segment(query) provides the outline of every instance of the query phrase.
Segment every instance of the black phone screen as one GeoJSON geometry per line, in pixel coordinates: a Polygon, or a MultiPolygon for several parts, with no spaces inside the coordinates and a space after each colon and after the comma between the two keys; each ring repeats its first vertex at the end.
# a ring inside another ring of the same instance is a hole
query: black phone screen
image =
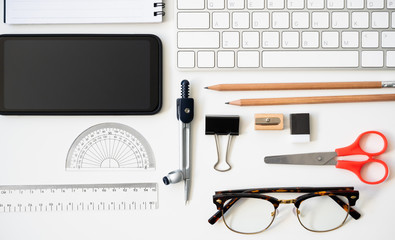
{"type": "Polygon", "coordinates": [[[159,111],[161,107],[162,85],[162,51],[160,39],[153,35],[1,35],[0,40],[0,54],[2,55],[0,67],[2,72],[0,87],[0,106],[2,114],[153,114],[159,111]]]}

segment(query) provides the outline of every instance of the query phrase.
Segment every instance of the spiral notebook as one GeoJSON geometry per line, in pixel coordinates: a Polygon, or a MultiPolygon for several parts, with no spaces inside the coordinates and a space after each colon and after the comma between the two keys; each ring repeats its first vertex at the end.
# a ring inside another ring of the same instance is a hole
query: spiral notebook
{"type": "Polygon", "coordinates": [[[165,5],[161,0],[4,0],[4,22],[8,24],[66,24],[89,23],[148,23],[161,22],[164,14],[163,9],[165,5]]]}

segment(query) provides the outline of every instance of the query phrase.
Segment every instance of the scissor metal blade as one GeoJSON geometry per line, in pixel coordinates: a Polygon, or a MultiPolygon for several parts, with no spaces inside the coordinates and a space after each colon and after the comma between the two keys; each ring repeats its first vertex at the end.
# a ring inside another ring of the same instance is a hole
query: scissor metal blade
{"type": "Polygon", "coordinates": [[[338,161],[334,158],[338,155],[337,154],[336,152],[319,152],[317,153],[294,154],[288,155],[268,156],[264,158],[265,163],[272,164],[287,164],[308,165],[336,165],[338,161]]]}

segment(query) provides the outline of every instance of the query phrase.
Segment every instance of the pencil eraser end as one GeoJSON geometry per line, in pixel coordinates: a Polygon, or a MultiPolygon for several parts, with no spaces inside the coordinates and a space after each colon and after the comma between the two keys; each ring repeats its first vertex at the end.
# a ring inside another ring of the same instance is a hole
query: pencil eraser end
{"type": "Polygon", "coordinates": [[[310,142],[310,120],[309,113],[301,113],[297,114],[291,114],[290,117],[291,124],[290,125],[292,141],[297,143],[310,142]]]}

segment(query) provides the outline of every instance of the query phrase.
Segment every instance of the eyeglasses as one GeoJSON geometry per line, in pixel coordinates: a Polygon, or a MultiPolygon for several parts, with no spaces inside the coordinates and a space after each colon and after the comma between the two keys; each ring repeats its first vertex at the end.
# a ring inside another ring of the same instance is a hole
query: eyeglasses
{"type": "Polygon", "coordinates": [[[305,229],[315,232],[325,232],[337,229],[345,223],[349,215],[356,220],[361,216],[356,210],[350,206],[354,206],[359,197],[359,192],[352,187],[340,187],[308,188],[275,188],[247,189],[223,191],[216,192],[212,199],[218,210],[208,221],[210,224],[214,224],[222,217],[223,221],[228,228],[236,233],[249,234],[253,234],[262,232],[269,228],[275,218],[277,210],[280,204],[294,204],[297,217],[300,223],[305,229]],[[263,194],[264,193],[307,193],[294,199],[282,200],[263,194]]]}

